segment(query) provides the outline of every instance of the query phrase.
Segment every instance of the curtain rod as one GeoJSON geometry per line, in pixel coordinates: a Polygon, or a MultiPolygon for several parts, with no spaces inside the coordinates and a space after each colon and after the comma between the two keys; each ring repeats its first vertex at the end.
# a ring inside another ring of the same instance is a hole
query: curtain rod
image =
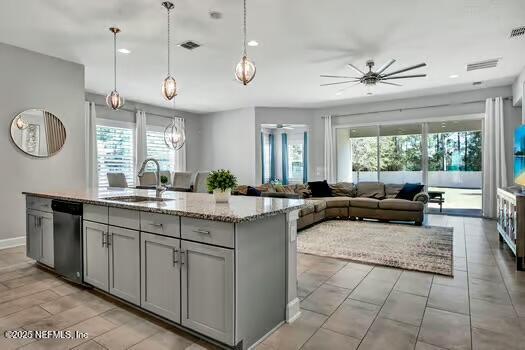
{"type": "MultiPolygon", "coordinates": [[[[485,100],[476,100],[474,101],[469,101],[456,103],[442,104],[425,106],[415,107],[410,107],[394,109],[383,110],[364,112],[360,112],[345,114],[337,114],[331,116],[333,117],[343,117],[361,115],[374,114],[390,112],[400,112],[412,110],[431,108],[445,107],[461,105],[478,103],[485,102],[485,100]]],[[[510,100],[510,97],[503,97],[503,100],[510,100]]],[[[323,119],[327,118],[327,116],[320,117],[323,119]]]]}
{"type": "MultiPolygon", "coordinates": [[[[142,110],[143,111],[147,114],[154,116],[170,119],[172,119],[176,116],[167,116],[154,113],[152,113],[142,110]]],[[[132,110],[132,109],[121,108],[120,110],[126,111],[129,112],[136,113],[139,109],[132,110]]],[[[95,106],[104,107],[108,107],[106,106],[108,105],[95,103],[95,106]]],[[[182,117],[181,117],[181,118],[185,119],[182,117]]]]}

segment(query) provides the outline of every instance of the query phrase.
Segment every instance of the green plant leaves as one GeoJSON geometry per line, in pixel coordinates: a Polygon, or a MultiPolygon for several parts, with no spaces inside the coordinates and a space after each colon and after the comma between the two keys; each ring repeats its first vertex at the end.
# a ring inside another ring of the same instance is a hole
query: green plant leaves
{"type": "Polygon", "coordinates": [[[220,190],[224,191],[229,188],[232,189],[237,186],[237,178],[228,170],[222,169],[211,171],[207,178],[207,183],[208,191],[211,192],[216,189],[220,189],[220,190]]]}

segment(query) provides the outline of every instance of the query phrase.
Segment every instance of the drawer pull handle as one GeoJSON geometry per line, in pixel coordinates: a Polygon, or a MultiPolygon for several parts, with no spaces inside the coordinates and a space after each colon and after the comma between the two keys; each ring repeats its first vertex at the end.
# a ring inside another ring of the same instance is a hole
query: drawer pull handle
{"type": "Polygon", "coordinates": [[[194,231],[193,229],[193,232],[201,234],[209,234],[207,235],[211,234],[211,232],[206,230],[199,229],[195,229],[194,231]]]}
{"type": "Polygon", "coordinates": [[[102,247],[104,247],[106,243],[106,234],[104,231],[102,234],[102,247]]]}
{"type": "Polygon", "coordinates": [[[186,253],[186,251],[182,250],[180,252],[180,263],[181,265],[185,265],[185,258],[187,258],[186,253]]]}
{"type": "Polygon", "coordinates": [[[175,267],[176,265],[179,261],[177,255],[178,252],[180,252],[176,249],[173,249],[172,252],[172,256],[173,266],[175,267]]]}
{"type": "Polygon", "coordinates": [[[108,232],[106,235],[107,239],[106,237],[106,246],[109,247],[113,242],[112,243],[113,239],[113,234],[110,235],[108,232]]]}
{"type": "Polygon", "coordinates": [[[157,227],[161,227],[162,229],[163,225],[162,223],[151,223],[151,225],[157,227]]]}

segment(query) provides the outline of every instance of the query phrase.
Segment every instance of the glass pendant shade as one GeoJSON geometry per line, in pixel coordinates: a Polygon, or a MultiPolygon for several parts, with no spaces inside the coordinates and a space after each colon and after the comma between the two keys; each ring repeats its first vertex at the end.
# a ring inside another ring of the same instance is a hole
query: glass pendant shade
{"type": "Polygon", "coordinates": [[[124,104],[124,100],[115,89],[107,95],[106,99],[106,103],[111,109],[116,110],[120,109],[124,104]]]}
{"type": "Polygon", "coordinates": [[[254,79],[256,72],[256,67],[254,62],[253,62],[245,55],[237,65],[235,71],[236,79],[243,83],[243,85],[247,85],[249,83],[254,79]]]}
{"type": "Polygon", "coordinates": [[[178,126],[174,118],[166,128],[164,132],[164,140],[167,147],[171,149],[178,150],[182,148],[185,142],[185,133],[184,129],[178,126]]]}
{"type": "Polygon", "coordinates": [[[162,88],[162,93],[164,97],[168,100],[172,100],[176,95],[177,97],[177,86],[176,82],[174,78],[170,76],[169,76],[163,81],[162,88]]]}

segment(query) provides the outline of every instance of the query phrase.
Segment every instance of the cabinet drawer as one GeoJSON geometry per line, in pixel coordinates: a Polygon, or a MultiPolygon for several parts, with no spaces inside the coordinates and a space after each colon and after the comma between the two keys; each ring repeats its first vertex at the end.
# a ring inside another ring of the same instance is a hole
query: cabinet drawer
{"type": "Polygon", "coordinates": [[[141,231],[164,235],[174,237],[180,237],[180,217],[176,216],[144,212],[140,212],[140,227],[141,231]]]}
{"type": "Polygon", "coordinates": [[[123,227],[132,229],[136,230],[140,230],[139,211],[135,210],[131,210],[111,207],[109,207],[109,224],[115,226],[123,227]]]}
{"type": "Polygon", "coordinates": [[[182,217],[181,220],[181,237],[190,240],[207,243],[232,248],[234,248],[234,224],[221,222],[197,219],[182,217]]]}
{"type": "Polygon", "coordinates": [[[32,196],[28,196],[26,199],[26,207],[29,209],[37,210],[51,213],[52,212],[51,203],[52,200],[47,198],[36,197],[32,196]]]}
{"type": "Polygon", "coordinates": [[[86,220],[107,224],[108,222],[108,207],[106,206],[92,205],[88,204],[84,204],[83,207],[83,218],[86,220]]]}

